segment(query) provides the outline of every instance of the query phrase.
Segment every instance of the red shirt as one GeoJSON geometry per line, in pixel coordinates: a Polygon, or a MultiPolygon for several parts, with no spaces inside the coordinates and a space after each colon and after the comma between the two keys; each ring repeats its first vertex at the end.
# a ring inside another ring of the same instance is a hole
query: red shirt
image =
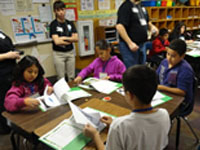
{"type": "Polygon", "coordinates": [[[161,52],[165,51],[167,45],[168,47],[169,45],[170,44],[168,40],[166,40],[162,41],[160,37],[157,37],[152,43],[152,49],[149,54],[150,56],[161,53],[161,52]]]}

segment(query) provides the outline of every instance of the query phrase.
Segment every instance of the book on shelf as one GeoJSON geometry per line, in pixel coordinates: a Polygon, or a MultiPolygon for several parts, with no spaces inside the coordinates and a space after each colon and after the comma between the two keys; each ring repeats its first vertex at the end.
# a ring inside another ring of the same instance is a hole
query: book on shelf
{"type": "Polygon", "coordinates": [[[68,84],[65,80],[66,79],[62,78],[55,83],[53,87],[53,93],[49,95],[47,94],[48,86],[45,88],[43,96],[36,98],[38,99],[40,103],[39,108],[43,111],[47,111],[47,110],[55,107],[61,105],[66,104],[70,101],[80,98],[84,97],[88,97],[92,95],[82,89],[78,87],[76,87],[70,88],[68,84]]]}

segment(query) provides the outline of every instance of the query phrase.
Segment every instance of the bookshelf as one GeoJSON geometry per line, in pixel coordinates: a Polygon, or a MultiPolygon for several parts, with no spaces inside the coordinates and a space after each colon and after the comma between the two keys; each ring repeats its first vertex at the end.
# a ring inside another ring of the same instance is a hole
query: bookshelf
{"type": "Polygon", "coordinates": [[[96,41],[100,40],[105,39],[111,43],[118,41],[118,34],[116,30],[115,26],[97,26],[96,29],[96,41]]]}
{"type": "Polygon", "coordinates": [[[185,7],[181,6],[175,6],[171,7],[146,7],[147,10],[149,14],[150,19],[154,25],[158,27],[159,29],[164,27],[169,29],[169,31],[172,31],[174,27],[177,22],[181,21],[185,23],[187,27],[187,30],[196,30],[200,29],[200,6],[189,6],[185,7]]]}

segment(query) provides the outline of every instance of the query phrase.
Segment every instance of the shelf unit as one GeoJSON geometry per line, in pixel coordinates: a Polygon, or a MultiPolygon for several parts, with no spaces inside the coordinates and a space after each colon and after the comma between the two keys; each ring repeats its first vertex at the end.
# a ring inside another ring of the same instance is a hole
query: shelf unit
{"type": "Polygon", "coordinates": [[[114,42],[118,41],[118,34],[115,27],[113,26],[109,27],[111,26],[97,26],[96,29],[96,41],[100,40],[105,39],[111,43],[114,42]]]}
{"type": "Polygon", "coordinates": [[[154,25],[158,27],[159,29],[164,27],[168,29],[170,30],[168,31],[172,31],[174,27],[177,22],[181,21],[185,23],[187,27],[187,30],[196,30],[200,29],[200,6],[189,6],[185,7],[181,6],[174,6],[172,7],[146,7],[147,10],[149,14],[150,19],[154,25]]]}

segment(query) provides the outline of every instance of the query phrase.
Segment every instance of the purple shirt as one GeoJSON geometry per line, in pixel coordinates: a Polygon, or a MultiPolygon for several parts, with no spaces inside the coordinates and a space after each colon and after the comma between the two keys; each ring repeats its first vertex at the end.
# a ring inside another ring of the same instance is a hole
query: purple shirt
{"type": "Polygon", "coordinates": [[[189,63],[185,60],[183,60],[180,62],[175,66],[169,69],[168,67],[168,63],[167,59],[164,59],[161,63],[158,69],[157,68],[157,73],[159,76],[159,81],[161,85],[164,85],[170,87],[178,88],[186,92],[185,99],[184,101],[187,102],[191,102],[193,98],[193,87],[194,73],[192,68],[189,63]]]}
{"type": "Polygon", "coordinates": [[[5,100],[4,105],[7,111],[14,112],[14,111],[18,111],[25,106],[24,101],[24,99],[38,92],[42,95],[45,87],[47,86],[45,85],[52,86],[48,79],[44,78],[44,87],[42,89],[38,89],[38,86],[36,84],[24,82],[19,86],[12,85],[12,86],[8,91],[5,97],[5,100]]]}
{"type": "Polygon", "coordinates": [[[88,66],[81,71],[78,76],[80,76],[84,79],[86,77],[90,74],[93,73],[93,76],[97,78],[99,78],[100,71],[101,72],[105,72],[110,78],[110,80],[119,81],[123,80],[122,79],[122,76],[126,69],[125,65],[115,56],[113,56],[107,61],[103,61],[99,58],[97,58],[88,66]]]}

